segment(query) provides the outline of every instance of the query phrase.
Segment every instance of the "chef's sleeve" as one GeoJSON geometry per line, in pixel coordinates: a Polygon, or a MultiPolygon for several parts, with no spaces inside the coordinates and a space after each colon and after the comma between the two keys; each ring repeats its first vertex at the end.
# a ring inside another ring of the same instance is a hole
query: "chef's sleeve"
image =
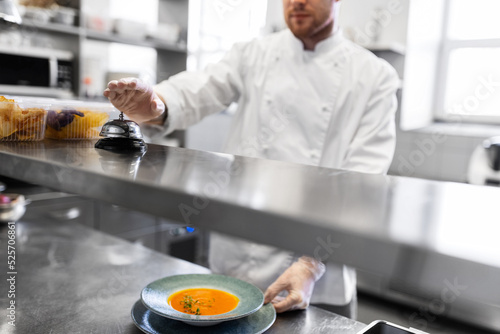
{"type": "Polygon", "coordinates": [[[238,43],[219,62],[208,66],[205,70],[197,72],[182,72],[156,85],[153,90],[165,102],[168,109],[168,116],[165,125],[154,135],[166,135],[175,130],[185,129],[195,124],[207,116],[224,110],[233,102],[237,101],[243,88],[241,70],[241,63],[243,62],[245,43],[238,43]]]}
{"type": "Polygon", "coordinates": [[[387,63],[383,62],[379,70],[379,74],[376,78],[373,85],[372,91],[363,114],[360,120],[356,133],[351,142],[341,168],[366,173],[383,174],[387,173],[393,158],[396,142],[396,131],[395,116],[398,104],[396,93],[400,84],[400,80],[395,70],[387,63]]]}

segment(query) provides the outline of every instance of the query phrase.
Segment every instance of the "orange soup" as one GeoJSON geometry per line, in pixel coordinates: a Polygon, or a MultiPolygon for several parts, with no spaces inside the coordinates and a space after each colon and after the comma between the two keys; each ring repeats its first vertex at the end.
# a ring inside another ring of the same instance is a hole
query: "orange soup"
{"type": "Polygon", "coordinates": [[[193,289],[188,289],[177,292],[168,297],[168,304],[176,310],[184,313],[196,315],[216,315],[228,312],[234,309],[239,304],[239,299],[234,295],[220,290],[205,288],[197,288],[193,289]]]}

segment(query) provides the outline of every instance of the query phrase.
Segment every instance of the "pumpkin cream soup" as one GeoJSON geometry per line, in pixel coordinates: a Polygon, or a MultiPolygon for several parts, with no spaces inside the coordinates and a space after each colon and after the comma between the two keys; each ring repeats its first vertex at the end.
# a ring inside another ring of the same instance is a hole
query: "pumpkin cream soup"
{"type": "Polygon", "coordinates": [[[239,299],[234,295],[220,290],[205,288],[197,288],[191,289],[182,290],[171,295],[168,299],[169,305],[178,311],[189,314],[198,315],[219,315],[233,310],[239,304],[239,299]]]}

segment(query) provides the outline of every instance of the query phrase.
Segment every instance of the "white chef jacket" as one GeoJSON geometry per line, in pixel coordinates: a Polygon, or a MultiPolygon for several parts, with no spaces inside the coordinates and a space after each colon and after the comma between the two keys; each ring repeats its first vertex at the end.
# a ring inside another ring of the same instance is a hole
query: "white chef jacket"
{"type": "MultiPolygon", "coordinates": [[[[340,169],[345,169],[371,173],[386,173],[391,163],[395,146],[395,129],[394,116],[397,105],[395,93],[400,83],[396,73],[389,64],[344,38],[340,31],[317,44],[314,51],[304,50],[303,45],[288,29],[268,36],[245,43],[236,44],[219,63],[208,66],[204,71],[195,73],[183,72],[155,86],[156,93],[166,102],[168,109],[168,121],[160,133],[164,135],[176,129],[184,129],[199,121],[205,116],[224,110],[233,102],[237,102],[238,108],[233,118],[225,149],[227,153],[340,169]]],[[[209,261],[212,271],[246,279],[264,290],[300,255],[214,233],[211,240],[209,261]]],[[[316,284],[311,302],[338,305],[348,304],[355,292],[356,277],[354,269],[338,264],[327,263],[326,273],[316,284]]]]}

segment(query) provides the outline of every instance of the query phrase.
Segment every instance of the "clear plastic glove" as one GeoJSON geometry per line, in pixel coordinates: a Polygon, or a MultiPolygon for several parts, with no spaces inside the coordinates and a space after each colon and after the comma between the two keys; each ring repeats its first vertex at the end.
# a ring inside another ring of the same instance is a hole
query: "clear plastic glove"
{"type": "Polygon", "coordinates": [[[325,264],[308,257],[301,257],[298,261],[293,263],[276,281],[269,286],[264,295],[264,303],[272,302],[278,314],[290,310],[304,309],[308,307],[314,288],[315,282],[321,278],[325,271],[325,264]],[[285,290],[289,293],[285,298],[277,295],[285,290]]]}
{"type": "Polygon", "coordinates": [[[125,78],[118,80],[114,80],[108,83],[108,88],[104,91],[103,95],[108,98],[111,103],[119,110],[125,114],[131,119],[139,123],[148,121],[159,118],[166,112],[166,107],[164,103],[156,94],[153,90],[153,87],[136,78],[125,78]]]}

